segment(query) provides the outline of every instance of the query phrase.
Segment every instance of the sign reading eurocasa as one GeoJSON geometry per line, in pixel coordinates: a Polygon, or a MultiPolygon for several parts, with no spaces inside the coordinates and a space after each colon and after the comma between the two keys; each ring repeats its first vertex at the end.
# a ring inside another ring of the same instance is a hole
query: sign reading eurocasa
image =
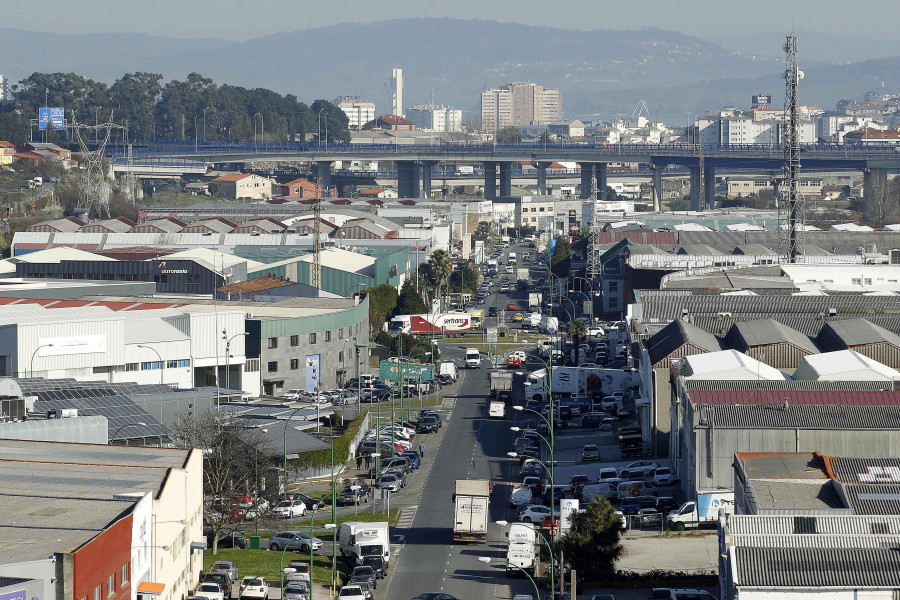
{"type": "Polygon", "coordinates": [[[167,265],[167,261],[161,261],[157,266],[161,274],[187,274],[188,270],[185,268],[178,269],[169,267],[167,265]]]}
{"type": "Polygon", "coordinates": [[[411,363],[404,363],[388,361],[383,361],[380,363],[379,374],[380,378],[387,381],[399,381],[401,378],[401,371],[403,379],[418,379],[429,380],[434,378],[434,366],[411,363]]]}

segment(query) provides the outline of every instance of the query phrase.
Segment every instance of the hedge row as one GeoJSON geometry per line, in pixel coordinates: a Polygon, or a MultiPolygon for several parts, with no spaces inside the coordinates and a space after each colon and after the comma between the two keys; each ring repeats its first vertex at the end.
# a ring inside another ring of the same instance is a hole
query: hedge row
{"type": "MultiPolygon", "coordinates": [[[[350,455],[351,445],[356,437],[368,411],[360,411],[356,419],[348,424],[343,434],[333,440],[334,448],[334,466],[345,464],[350,455]]],[[[299,454],[298,458],[289,460],[291,465],[294,469],[303,469],[325,467],[331,467],[332,454],[331,447],[299,454]]]]}

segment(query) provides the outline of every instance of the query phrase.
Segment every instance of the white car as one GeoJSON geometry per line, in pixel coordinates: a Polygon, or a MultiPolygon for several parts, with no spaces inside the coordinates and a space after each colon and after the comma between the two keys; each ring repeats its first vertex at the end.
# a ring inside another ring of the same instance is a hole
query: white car
{"type": "Polygon", "coordinates": [[[195,596],[196,597],[204,598],[210,600],[224,600],[225,596],[219,585],[214,583],[201,583],[201,584],[196,591],[195,596]]]}
{"type": "Polygon", "coordinates": [[[345,585],[340,589],[339,596],[342,600],[365,600],[365,594],[360,586],[356,585],[345,585]]]}
{"type": "Polygon", "coordinates": [[[518,507],[532,502],[532,489],[528,486],[523,486],[511,492],[510,503],[512,507],[518,507]]]}
{"type": "Polygon", "coordinates": [[[307,398],[308,394],[305,390],[301,389],[288,389],[283,395],[282,393],[282,398],[289,400],[302,400],[307,398]]]}
{"type": "Polygon", "coordinates": [[[304,516],[307,510],[305,503],[301,500],[285,500],[282,501],[272,509],[273,514],[285,518],[300,517],[304,516]]]}
{"type": "Polygon", "coordinates": [[[251,598],[264,600],[268,599],[269,587],[265,577],[245,576],[241,583],[239,597],[244,598],[251,598]]]}
{"type": "Polygon", "coordinates": [[[520,521],[528,523],[532,522],[541,523],[543,522],[544,518],[549,517],[551,512],[549,507],[538,505],[533,505],[526,508],[520,513],[519,518],[520,521]]]}
{"type": "Polygon", "coordinates": [[[674,483],[674,475],[670,468],[666,467],[657,467],[659,468],[649,470],[649,480],[658,485],[668,485],[674,483]]]}
{"type": "Polygon", "coordinates": [[[631,470],[639,468],[648,470],[653,469],[659,468],[660,466],[658,462],[650,460],[637,460],[639,461],[634,461],[625,466],[618,469],[619,474],[624,470],[631,470]]]}

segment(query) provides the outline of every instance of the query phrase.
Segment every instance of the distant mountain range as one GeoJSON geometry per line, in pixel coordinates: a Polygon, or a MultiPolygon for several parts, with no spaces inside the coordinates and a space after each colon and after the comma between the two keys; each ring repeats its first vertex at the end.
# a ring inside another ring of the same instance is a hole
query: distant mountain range
{"type": "MultiPolygon", "coordinates": [[[[302,101],[356,94],[376,103],[378,112],[389,112],[391,68],[404,68],[404,102],[407,107],[432,100],[477,114],[482,90],[515,81],[532,81],[562,90],[565,116],[594,119],[632,113],[641,99],[648,102],[651,115],[675,124],[686,123],[687,114],[724,106],[746,106],[754,93],[770,93],[779,104],[783,95],[781,36],[715,38],[711,41],[659,29],[624,31],[575,31],[480,20],[436,19],[399,19],[366,24],[352,23],[272,35],[245,42],[216,39],[176,39],[137,34],[63,35],[0,29],[6,46],[22,50],[4,55],[0,72],[16,81],[35,72],[71,71],[109,83],[126,72],[145,71],[160,73],[168,80],[196,71],[221,83],[267,88],[296,95],[302,101]]],[[[801,38],[801,61],[807,72],[800,91],[801,102],[831,109],[838,98],[859,96],[886,83],[888,89],[900,88],[900,56],[835,66],[833,47],[801,38]]],[[[890,51],[891,45],[873,43],[851,54],[857,59],[890,51]]]]}

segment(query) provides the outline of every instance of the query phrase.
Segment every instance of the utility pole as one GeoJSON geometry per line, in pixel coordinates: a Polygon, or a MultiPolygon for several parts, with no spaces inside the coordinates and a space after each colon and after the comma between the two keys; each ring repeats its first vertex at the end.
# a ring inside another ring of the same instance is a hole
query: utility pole
{"type": "MultiPolygon", "coordinates": [[[[321,203],[322,199],[318,198],[314,205],[314,257],[312,269],[310,276],[310,285],[317,289],[321,289],[321,218],[321,203]]],[[[328,186],[322,186],[322,192],[327,198],[328,190],[328,186]]]]}

